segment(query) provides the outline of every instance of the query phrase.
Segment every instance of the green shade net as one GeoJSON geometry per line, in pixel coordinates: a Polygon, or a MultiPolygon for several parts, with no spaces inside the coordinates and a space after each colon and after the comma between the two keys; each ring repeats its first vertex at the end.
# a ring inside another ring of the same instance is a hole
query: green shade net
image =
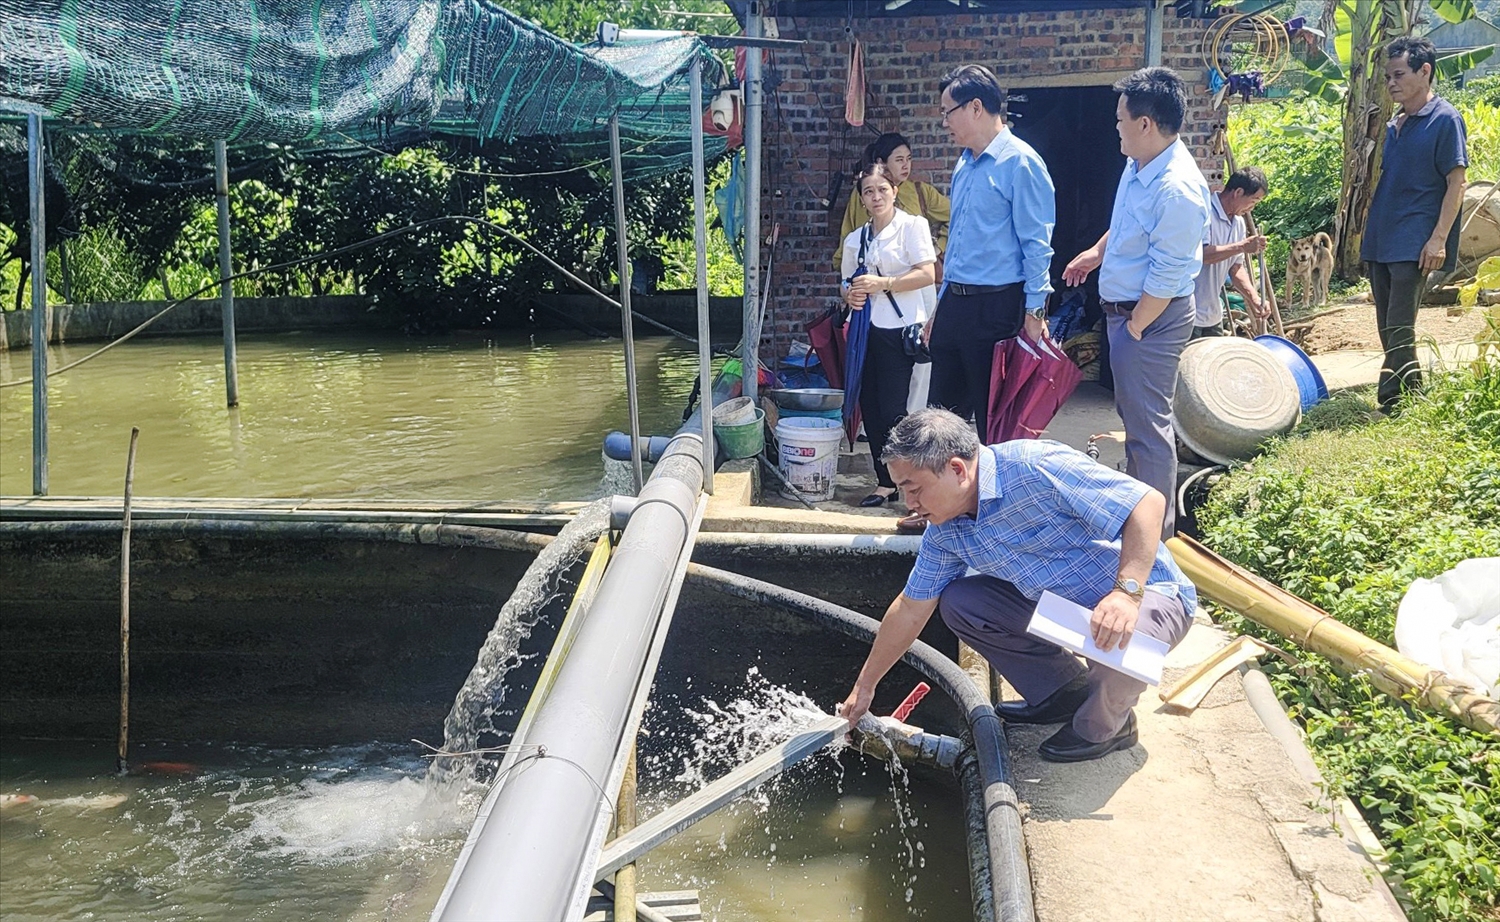
{"type": "MultiPolygon", "coordinates": [[[[43,116],[81,127],[244,143],[267,141],[324,146],[357,141],[402,141],[437,133],[503,142],[542,137],[558,163],[607,153],[607,119],[618,112],[628,174],[652,173],[680,168],[689,162],[688,68],[694,59],[702,60],[706,100],[724,77],[723,65],[691,35],[608,47],[580,47],[562,40],[483,0],[0,0],[0,109],[43,116]]],[[[723,149],[723,138],[704,139],[709,157],[723,149]]]]}

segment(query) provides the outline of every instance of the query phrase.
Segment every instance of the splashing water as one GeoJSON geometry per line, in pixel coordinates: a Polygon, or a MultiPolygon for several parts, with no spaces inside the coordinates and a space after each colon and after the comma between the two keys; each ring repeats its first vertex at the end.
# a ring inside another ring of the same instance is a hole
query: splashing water
{"type": "MultiPolygon", "coordinates": [[[[671,780],[689,790],[696,790],[704,786],[725,767],[733,768],[784,742],[828,716],[811,698],[770,682],[753,666],[747,671],[747,682],[742,695],[723,705],[712,699],[703,699],[703,709],[681,708],[693,728],[689,750],[683,754],[681,767],[671,780]]],[[[829,750],[834,751],[842,747],[841,741],[829,750]]]]}
{"type": "Polygon", "coordinates": [[[604,472],[600,482],[593,495],[596,498],[608,498],[614,495],[636,496],[632,462],[614,460],[601,453],[604,472]]]}
{"type": "MultiPolygon", "coordinates": [[[[478,654],[476,663],[458,694],[444,725],[444,751],[469,754],[478,748],[481,735],[494,730],[491,718],[507,699],[506,675],[520,662],[520,644],[528,638],[545,606],[561,595],[560,584],[564,573],[587,553],[608,525],[608,500],[599,500],[580,510],[531,564],[505,603],[478,654]]],[[[428,779],[444,785],[470,777],[478,763],[478,756],[467,755],[434,759],[428,779]]]]}

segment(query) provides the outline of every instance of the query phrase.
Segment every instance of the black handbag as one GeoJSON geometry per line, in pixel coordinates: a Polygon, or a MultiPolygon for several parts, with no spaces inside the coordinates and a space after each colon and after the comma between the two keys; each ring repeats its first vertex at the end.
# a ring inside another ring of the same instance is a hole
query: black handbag
{"type": "MultiPolygon", "coordinates": [[[[904,354],[913,359],[915,364],[929,363],[931,359],[930,350],[922,335],[924,323],[912,323],[902,328],[902,342],[904,354]]],[[[858,266],[850,279],[845,280],[846,285],[852,283],[853,278],[869,272],[865,262],[865,253],[869,237],[870,225],[868,224],[862,229],[858,254],[858,266]]],[[[884,291],[899,319],[904,319],[904,314],[890,289],[884,291]]]]}

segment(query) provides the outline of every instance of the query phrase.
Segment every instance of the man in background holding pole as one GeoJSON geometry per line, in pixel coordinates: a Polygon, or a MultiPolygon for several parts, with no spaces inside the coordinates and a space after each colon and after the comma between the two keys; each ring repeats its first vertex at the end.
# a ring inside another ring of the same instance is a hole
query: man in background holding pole
{"type": "Polygon", "coordinates": [[[1248,236],[1245,217],[1267,195],[1268,183],[1263,172],[1255,167],[1244,167],[1232,173],[1221,192],[1211,196],[1210,220],[1203,243],[1203,267],[1197,279],[1194,292],[1195,316],[1191,339],[1223,335],[1222,291],[1227,278],[1245,300],[1246,305],[1255,316],[1263,319],[1269,316],[1269,308],[1259,296],[1249,274],[1245,258],[1264,251],[1267,239],[1261,235],[1248,236]]]}
{"type": "Polygon", "coordinates": [[[1178,137],[1187,104],[1183,81],[1171,68],[1147,67],[1118,82],[1117,128],[1127,163],[1117,190],[1109,231],[1094,246],[1075,257],[1064,270],[1064,282],[1079,286],[1095,268],[1100,268],[1099,292],[1106,319],[1117,410],[1125,426],[1127,473],[1161,493],[1166,500],[1162,537],[1174,535],[1177,457],[1171,407],[1181,351],[1190,338],[1194,323],[1193,291],[1202,265],[1204,240],[1208,232],[1211,192],[1191,153],[1178,137]]]}

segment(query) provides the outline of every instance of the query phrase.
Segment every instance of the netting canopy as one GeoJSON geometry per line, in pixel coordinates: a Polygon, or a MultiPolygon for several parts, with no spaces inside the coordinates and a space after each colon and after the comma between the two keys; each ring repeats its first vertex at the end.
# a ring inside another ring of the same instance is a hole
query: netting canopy
{"type": "MultiPolygon", "coordinates": [[[[691,35],[613,47],[576,47],[483,0],[63,0],[0,0],[0,109],[106,129],[230,142],[335,143],[345,139],[397,138],[418,133],[443,133],[500,141],[547,136],[559,150],[598,152],[612,114],[619,112],[629,172],[678,168],[688,161],[688,67],[695,58],[702,60],[706,99],[724,77],[723,65],[691,35]]],[[[723,140],[709,137],[709,154],[722,148],[723,140]]]]}

